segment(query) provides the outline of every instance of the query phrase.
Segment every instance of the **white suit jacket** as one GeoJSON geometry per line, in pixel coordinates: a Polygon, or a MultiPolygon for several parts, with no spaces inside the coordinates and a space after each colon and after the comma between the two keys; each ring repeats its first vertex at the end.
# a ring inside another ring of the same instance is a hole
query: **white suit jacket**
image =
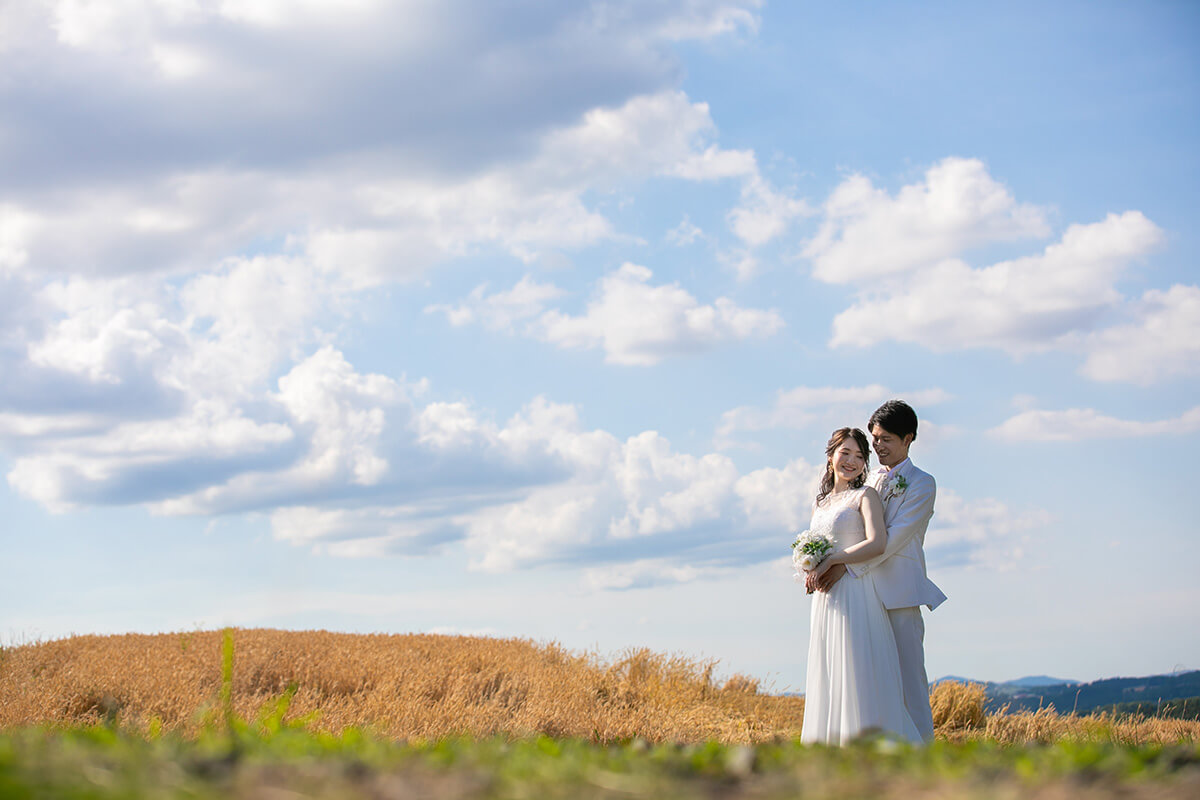
{"type": "Polygon", "coordinates": [[[925,605],[933,610],[947,598],[944,594],[928,577],[923,547],[927,527],[934,512],[936,485],[934,478],[916,467],[908,458],[887,472],[875,471],[867,482],[878,490],[884,506],[884,520],[887,533],[887,545],[884,553],[869,561],[846,566],[857,577],[869,573],[873,576],[877,592],[886,608],[891,609],[925,605]],[[890,493],[887,486],[897,474],[903,476],[907,483],[906,489],[900,494],[890,493]]]}

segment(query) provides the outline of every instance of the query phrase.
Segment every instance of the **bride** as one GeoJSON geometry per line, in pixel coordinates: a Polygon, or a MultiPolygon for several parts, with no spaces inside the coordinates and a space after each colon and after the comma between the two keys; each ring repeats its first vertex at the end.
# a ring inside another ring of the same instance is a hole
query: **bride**
{"type": "Polygon", "coordinates": [[[826,447],[827,465],[814,503],[810,527],[812,531],[832,534],[835,549],[813,570],[806,574],[806,586],[813,597],[804,714],[801,742],[810,743],[845,744],[862,732],[885,730],[917,744],[923,741],[905,706],[898,653],[892,628],[870,572],[856,579],[850,572],[826,591],[815,591],[818,577],[835,564],[852,564],[866,561],[884,553],[887,538],[882,501],[874,488],[865,485],[869,456],[867,437],[860,429],[842,428],[834,431],[826,447]]]}

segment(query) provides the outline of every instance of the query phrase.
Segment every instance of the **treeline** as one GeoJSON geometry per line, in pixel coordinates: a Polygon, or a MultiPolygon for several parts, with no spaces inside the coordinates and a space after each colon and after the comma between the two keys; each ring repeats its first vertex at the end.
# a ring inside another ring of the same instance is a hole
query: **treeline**
{"type": "Polygon", "coordinates": [[[1001,684],[987,684],[987,710],[992,713],[1007,705],[1009,711],[1028,711],[1052,705],[1058,712],[1085,714],[1117,707],[1133,707],[1150,710],[1141,712],[1153,717],[1158,708],[1169,702],[1190,700],[1200,697],[1200,670],[1183,673],[1133,678],[1110,678],[1082,684],[1063,684],[1032,688],[1001,684]]]}

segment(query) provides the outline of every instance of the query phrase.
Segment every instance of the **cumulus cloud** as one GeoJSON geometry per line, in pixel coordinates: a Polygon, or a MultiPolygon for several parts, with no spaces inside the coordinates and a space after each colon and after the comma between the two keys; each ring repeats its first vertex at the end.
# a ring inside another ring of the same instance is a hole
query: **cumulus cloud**
{"type": "Polygon", "coordinates": [[[475,569],[504,571],[551,563],[587,565],[590,586],[616,589],[700,579],[748,564],[776,559],[787,533],[805,526],[818,467],[804,460],[743,472],[722,453],[693,454],[676,451],[665,437],[651,430],[621,440],[606,431],[585,429],[576,408],[537,398],[502,425],[462,402],[421,401],[425,387],[357,371],[336,349],[324,345],[280,377],[268,402],[195,401],[184,415],[113,426],[87,418],[0,417],[0,432],[25,437],[26,448],[7,477],[14,489],[57,511],[85,504],[141,503],[160,515],[207,514],[253,510],[269,511],[274,537],[335,556],[421,555],[461,541],[475,569]]]}
{"type": "Polygon", "coordinates": [[[865,297],[834,318],[831,345],[866,346],[890,339],[918,343],[936,351],[976,347],[994,347],[1018,354],[1064,345],[1064,338],[1078,330],[1092,327],[1121,297],[1112,284],[1131,262],[1149,252],[1162,241],[1162,231],[1139,212],[1127,212],[1094,224],[1070,226],[1059,242],[1046,248],[1043,253],[974,270],[959,260],[946,260],[910,276],[902,287],[880,298],[865,297]]]}
{"type": "Polygon", "coordinates": [[[548,131],[530,142],[531,154],[474,171],[432,175],[384,152],[330,154],[330,158],[288,170],[192,167],[105,187],[88,186],[44,196],[27,192],[7,204],[0,192],[0,268],[102,274],[209,270],[214,263],[273,237],[323,271],[341,273],[358,288],[412,279],[436,263],[482,249],[497,248],[531,261],[543,250],[586,246],[614,235],[611,223],[583,201],[587,191],[659,175],[705,180],[754,170],[752,155],[734,171],[688,167],[698,155],[717,160],[722,152],[709,142],[716,130],[707,107],[674,90],[634,97],[616,107],[592,109],[579,120],[548,131]]]}
{"type": "MultiPolygon", "coordinates": [[[[98,431],[92,426],[76,429],[59,424],[50,431],[59,436],[42,438],[28,453],[17,458],[7,477],[12,488],[56,512],[88,505],[149,503],[182,494],[252,468],[284,465],[293,455],[293,431],[287,424],[247,419],[239,410],[218,402],[204,402],[195,404],[186,415],[160,420],[121,423],[98,431]]],[[[22,415],[16,421],[28,425],[31,418],[22,415]]]]}
{"type": "Polygon", "coordinates": [[[925,541],[927,560],[931,567],[946,568],[956,567],[993,569],[1003,571],[1021,568],[1027,565],[1027,556],[1033,548],[1028,532],[1049,524],[1054,520],[1047,512],[1039,510],[1016,511],[1001,501],[990,498],[965,499],[954,491],[939,487],[934,514],[925,541]]]}
{"type": "Polygon", "coordinates": [[[249,397],[265,383],[280,365],[323,336],[320,323],[327,319],[347,287],[299,258],[261,256],[253,258],[231,258],[215,271],[197,274],[174,289],[159,283],[132,278],[87,278],[78,276],[48,283],[28,296],[36,311],[37,325],[26,325],[20,334],[28,369],[75,377],[84,384],[166,390],[194,398],[249,397]]]}
{"type": "Polygon", "coordinates": [[[425,313],[443,313],[451,324],[457,327],[477,322],[492,330],[513,331],[515,325],[540,315],[548,302],[562,296],[566,292],[551,284],[540,283],[527,274],[510,289],[486,295],[487,283],[478,285],[460,305],[436,304],[426,307],[425,313]]]}
{"type": "Polygon", "coordinates": [[[607,460],[593,469],[580,469],[565,483],[536,488],[520,500],[479,510],[462,518],[476,565],[483,570],[504,570],[540,563],[591,563],[595,566],[590,578],[612,589],[691,579],[734,566],[774,559],[788,534],[775,526],[781,522],[806,522],[815,468],[800,460],[781,470],[766,468],[741,475],[731,461],[717,453],[700,456],[674,452],[665,438],[650,430],[622,442],[606,437],[607,460]],[[624,572],[629,562],[642,564],[631,573],[624,572]],[[634,580],[614,576],[637,574],[634,580]]]}
{"type": "Polygon", "coordinates": [[[367,557],[383,555],[423,555],[434,551],[441,546],[461,538],[461,531],[437,517],[429,519],[429,509],[420,505],[401,506],[347,508],[311,506],[291,506],[278,508],[271,513],[271,527],[274,539],[309,548],[314,552],[341,557],[367,557]]]}
{"type": "Polygon", "coordinates": [[[794,198],[773,188],[766,180],[756,176],[744,184],[742,191],[742,204],[731,211],[729,217],[731,228],[744,243],[752,247],[761,246],[782,234],[793,219],[810,215],[814,212],[805,200],[794,198]]]}
{"type": "MultiPolygon", "coordinates": [[[[456,403],[417,404],[404,380],[357,373],[333,343],[362,289],[413,279],[441,261],[491,248],[533,262],[545,251],[586,245],[614,235],[612,223],[589,205],[589,194],[647,180],[753,180],[758,172],[753,152],[721,149],[709,108],[679,92],[671,42],[755,30],[757,2],[610,3],[594,8],[535,3],[517,10],[455,3],[178,4],[147,0],[97,5],[62,0],[4,8],[0,74],[39,74],[39,82],[0,81],[0,104],[14,111],[0,156],[0,369],[0,439],[16,459],[8,479],[19,490],[56,509],[85,503],[142,502],[163,513],[217,513],[245,508],[309,507],[297,502],[421,486],[482,498],[529,488],[595,456],[594,436],[574,434],[566,444],[531,435],[532,421],[496,426],[456,403]],[[148,444],[160,432],[194,450],[148,444]]],[[[651,338],[611,339],[596,317],[558,317],[556,331],[635,360],[775,329],[778,315],[739,308],[725,299],[705,306],[680,289],[644,286],[676,304],[651,338]]],[[[484,289],[445,313],[503,330],[540,316],[561,290],[528,277],[510,291],[486,296],[484,289]]],[[[279,524],[294,530],[334,530],[334,523],[298,512],[279,524]]]]}
{"type": "Polygon", "coordinates": [[[1052,350],[1074,352],[1085,357],[1079,372],[1096,380],[1148,383],[1179,375],[1194,374],[1200,361],[1196,345],[1197,287],[1180,285],[1166,291],[1150,290],[1138,301],[1129,301],[1117,287],[1134,265],[1163,244],[1166,234],[1139,211],[1111,213],[1097,223],[1069,225],[1058,240],[1037,253],[976,268],[961,256],[985,245],[1049,235],[1045,211],[1016,201],[979,160],[948,158],[929,169],[922,181],[904,187],[892,197],[859,174],[846,179],[825,201],[821,228],[804,249],[818,280],[855,285],[856,296],[849,307],[834,317],[830,345],[836,347],[867,347],[887,341],[909,342],[937,351],[993,347],[1017,357],[1052,350]]]}
{"type": "Polygon", "coordinates": [[[990,431],[990,435],[998,438],[1017,441],[1078,441],[1092,439],[1108,439],[1191,433],[1200,429],[1200,407],[1195,407],[1172,419],[1149,421],[1126,420],[1106,415],[1094,409],[1086,408],[1055,410],[1032,409],[1021,412],[990,431]]]}
{"type": "Polygon", "coordinates": [[[805,255],[812,260],[814,277],[830,283],[855,283],[878,279],[930,265],[988,243],[1046,237],[1050,230],[1043,210],[1026,204],[1018,204],[1006,187],[991,178],[984,163],[976,159],[947,158],[930,168],[920,182],[903,187],[894,197],[875,187],[867,177],[854,174],[835,189],[823,205],[823,220],[818,232],[805,248],[805,255]]]}
{"type": "Polygon", "coordinates": [[[652,274],[648,268],[628,262],[601,280],[595,294],[582,315],[571,315],[556,309],[544,310],[548,302],[566,294],[557,287],[525,277],[510,289],[486,295],[487,284],[478,285],[460,305],[435,304],[425,308],[426,313],[441,313],[455,326],[477,322],[493,330],[524,333],[563,348],[604,349],[608,363],[648,366],[670,356],[707,350],[724,342],[773,335],[785,325],[777,311],[741,308],[724,296],[705,306],[678,284],[651,286],[652,274]]]}
{"type": "MultiPolygon", "coordinates": [[[[685,580],[778,555],[780,525],[802,526],[814,467],[803,461],[744,473],[722,453],[681,453],[655,430],[625,438],[583,427],[575,408],[537,399],[503,423],[465,401],[425,398],[423,384],[356,368],[338,346],[338,331],[366,289],[415,280],[449,259],[501,253],[534,264],[548,252],[589,246],[621,235],[595,198],[650,181],[730,181],[742,198],[726,220],[743,246],[742,273],[754,270],[754,249],[775,241],[811,209],[760,174],[754,152],[721,148],[710,108],[680,92],[672,41],[754,32],[758,0],[690,0],[678,3],[526,4],[517,9],[485,3],[425,2],[182,3],[146,0],[102,4],[51,0],[7,5],[0,13],[0,75],[38,75],[38,81],[0,80],[0,103],[7,111],[0,174],[0,443],[12,458],[8,479],[13,489],[56,511],[87,505],[138,504],[165,516],[265,511],[277,539],[339,555],[418,554],[461,540],[479,569],[505,570],[552,562],[587,563],[608,588],[685,580]],[[633,562],[628,580],[606,568],[633,562]]],[[[648,268],[628,264],[603,278],[581,314],[564,311],[559,288],[528,276],[511,289],[490,294],[483,286],[460,304],[431,308],[452,320],[539,337],[558,347],[602,349],[613,364],[642,364],[780,330],[778,312],[740,307],[729,299],[703,300],[676,284],[654,285],[648,268]]],[[[983,204],[973,241],[1016,236],[1022,213],[983,204]]],[[[851,212],[821,258],[843,257],[858,235],[851,212]]]]}
{"type": "Polygon", "coordinates": [[[292,166],[329,153],[391,146],[415,163],[451,170],[467,163],[475,168],[521,151],[533,137],[590,109],[669,83],[676,68],[667,48],[678,39],[705,39],[755,28],[755,2],[609,3],[598,9],[538,1],[513,8],[455,0],[396,4],[372,2],[232,3],[119,2],[100,4],[50,0],[5,7],[5,26],[13,29],[0,53],[0,71],[15,75],[26,69],[42,76],[39,86],[4,85],[3,98],[28,110],[15,120],[0,169],[13,179],[92,180],[98,171],[181,162],[219,161],[292,166]],[[92,139],[89,153],[73,153],[74,138],[86,131],[92,139]],[[108,135],[107,122],[117,115],[126,121],[118,135],[108,135]],[[318,127],[302,124],[318,116],[329,123],[318,127]]]}
{"type": "Polygon", "coordinates": [[[803,459],[795,459],[782,468],[762,468],[740,477],[733,487],[752,527],[794,532],[803,529],[806,525],[810,515],[812,501],[815,496],[823,470],[819,464],[813,464],[803,459]]]}
{"type": "Polygon", "coordinates": [[[531,261],[547,250],[583,246],[613,235],[611,223],[584,202],[588,192],[659,176],[688,180],[756,177],[754,153],[721,149],[708,107],[671,88],[678,78],[673,42],[756,30],[756,0],[576,6],[537,2],[516,9],[462,2],[373,3],[175,3],[152,0],[98,4],[48,0],[4,8],[0,74],[38,74],[40,80],[0,82],[0,104],[13,111],[0,154],[0,275],[19,269],[45,274],[111,275],[205,272],[224,259],[281,242],[319,268],[349,274],[358,288],[414,278],[434,263],[482,248],[498,248],[531,261]]]}
{"type": "MultiPolygon", "coordinates": [[[[798,387],[778,391],[771,407],[742,406],[725,412],[715,434],[716,445],[723,448],[745,444],[738,435],[763,431],[783,429],[803,429],[818,425],[830,429],[847,425],[864,429],[873,410],[888,399],[902,398],[918,409],[946,402],[951,398],[950,394],[939,388],[902,392],[896,392],[882,385],[871,384],[859,387],[798,387]]],[[[922,419],[922,434],[929,423],[922,419]]]]}
{"type": "Polygon", "coordinates": [[[1077,345],[1087,355],[1080,371],[1089,378],[1102,381],[1123,381],[1146,384],[1169,378],[1200,374],[1200,286],[1176,285],[1166,290],[1149,290],[1129,310],[1130,322],[1109,327],[1081,337],[1077,345]]]}
{"type": "Polygon", "coordinates": [[[782,469],[766,468],[741,474],[729,459],[719,454],[694,455],[676,452],[664,437],[650,430],[622,441],[604,431],[584,429],[575,408],[537,398],[502,426],[490,423],[462,404],[430,404],[414,411],[409,428],[419,432],[416,439],[392,444],[388,462],[421,461],[424,475],[420,492],[405,493],[407,476],[386,475],[379,486],[387,491],[344,497],[332,505],[299,504],[277,508],[270,521],[276,538],[344,557],[391,553],[415,554],[464,538],[474,567],[488,571],[504,571],[548,563],[590,564],[587,581],[607,589],[695,579],[736,566],[775,558],[785,531],[805,524],[818,469],[800,459],[782,469]],[[505,466],[516,479],[507,498],[486,486],[473,487],[458,478],[441,485],[427,477],[447,454],[460,456],[457,467],[486,461],[492,482],[505,466]],[[531,464],[558,464],[559,471],[532,473],[531,464]],[[405,503],[395,503],[394,497],[408,495],[405,503]]]}
{"type": "Polygon", "coordinates": [[[783,328],[784,321],[777,311],[743,308],[723,296],[710,305],[703,305],[678,284],[652,286],[649,282],[653,273],[647,268],[630,262],[602,279],[596,297],[588,303],[585,313],[573,316],[554,309],[546,312],[537,321],[537,336],[562,348],[603,348],[609,363],[629,365],[652,365],[669,356],[708,349],[722,342],[769,336],[783,328]]]}

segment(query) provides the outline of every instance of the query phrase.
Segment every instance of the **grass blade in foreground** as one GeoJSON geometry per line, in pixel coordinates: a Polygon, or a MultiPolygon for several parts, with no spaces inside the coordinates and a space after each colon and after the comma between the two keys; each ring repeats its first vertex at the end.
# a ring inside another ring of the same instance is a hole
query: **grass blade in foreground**
{"type": "Polygon", "coordinates": [[[649,744],[641,740],[619,745],[602,745],[574,739],[451,739],[425,744],[399,744],[350,730],[338,737],[288,727],[269,737],[244,737],[237,758],[203,743],[170,736],[152,740],[95,727],[56,730],[30,729],[0,735],[0,797],[117,798],[150,796],[165,798],[256,798],[289,794],[321,798],[520,798],[685,797],[824,798],[1002,797],[1191,798],[1200,793],[1200,748],[1194,745],[1128,747],[1114,744],[1075,744],[1011,747],[975,742],[938,744],[917,750],[886,740],[869,740],[845,749],[807,748],[792,743],[751,746],[649,744]]]}

